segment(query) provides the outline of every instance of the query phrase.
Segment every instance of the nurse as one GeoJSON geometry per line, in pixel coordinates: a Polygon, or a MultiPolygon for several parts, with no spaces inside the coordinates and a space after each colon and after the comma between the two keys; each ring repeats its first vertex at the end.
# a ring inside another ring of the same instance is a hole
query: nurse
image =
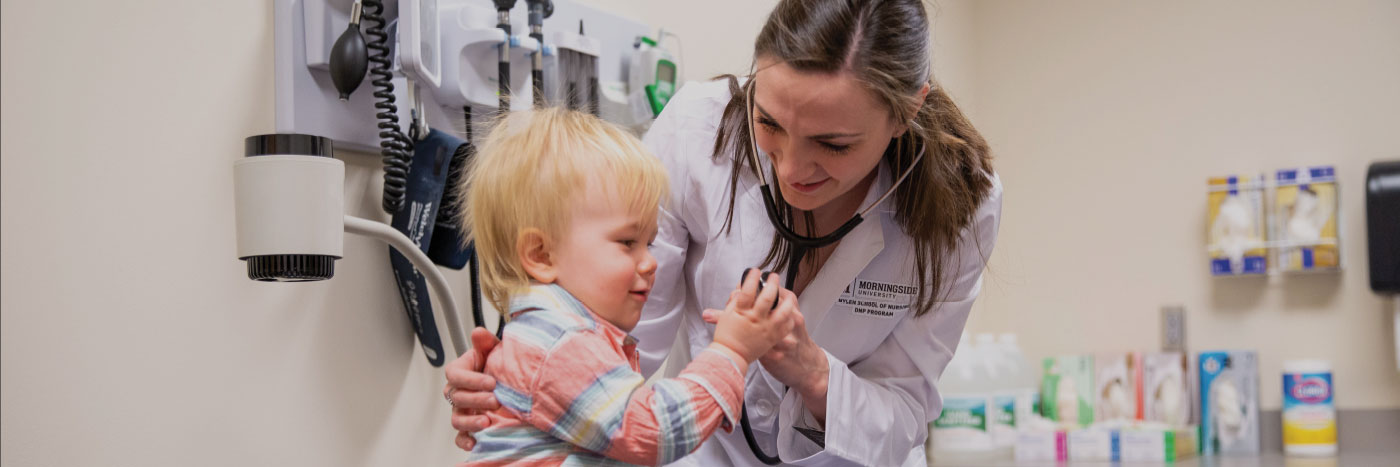
{"type": "MultiPolygon", "coordinates": [[[[691,355],[711,341],[710,309],[722,309],[746,267],[780,272],[797,297],[800,319],[792,334],[752,367],[746,381],[746,409],[757,449],[792,465],[924,466],[927,424],[941,412],[937,380],[951,357],[981,285],[982,272],[997,237],[1002,191],[985,141],[932,77],[929,19],[921,0],[781,0],[755,42],[754,71],[747,79],[727,78],[686,86],[673,98],[643,140],[668,169],[674,192],[661,214],[661,231],[651,251],[659,263],[656,282],[636,330],[643,372],[651,375],[667,357],[687,361],[686,352],[670,353],[679,331],[686,334],[691,355]],[[779,233],[766,208],[759,170],[768,183],[778,222],[804,237],[828,236],[860,213],[863,220],[833,244],[807,249],[779,233]],[[794,269],[788,263],[795,253],[802,257],[794,269]]],[[[448,365],[446,395],[453,403],[458,446],[469,450],[486,419],[476,411],[498,407],[490,391],[495,381],[478,371],[494,342],[484,330],[472,335],[477,348],[448,365]]],[[[677,465],[762,465],[740,429],[717,435],[677,465]]]]}

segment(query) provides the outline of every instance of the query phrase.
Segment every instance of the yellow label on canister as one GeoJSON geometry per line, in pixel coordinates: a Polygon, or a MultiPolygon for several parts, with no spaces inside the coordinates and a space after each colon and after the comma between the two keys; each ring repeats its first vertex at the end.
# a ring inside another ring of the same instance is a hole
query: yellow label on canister
{"type": "Polygon", "coordinates": [[[1285,445],[1306,444],[1336,444],[1336,418],[1332,395],[1331,373],[1296,373],[1284,375],[1284,395],[1282,415],[1282,430],[1285,445]]]}
{"type": "MultiPolygon", "coordinates": [[[[1299,422],[1285,419],[1283,426],[1284,444],[1332,444],[1336,442],[1336,425],[1334,420],[1329,420],[1318,422],[1299,422]]],[[[1284,418],[1290,418],[1286,414],[1284,418]]]]}

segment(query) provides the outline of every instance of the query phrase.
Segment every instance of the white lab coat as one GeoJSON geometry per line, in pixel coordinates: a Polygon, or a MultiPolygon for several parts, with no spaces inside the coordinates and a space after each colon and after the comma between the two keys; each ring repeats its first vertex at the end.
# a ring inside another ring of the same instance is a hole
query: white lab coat
{"type": "MultiPolygon", "coordinates": [[[[993,188],[960,238],[957,250],[942,260],[951,289],[929,314],[916,319],[909,307],[913,299],[912,244],[893,219],[893,199],[879,207],[843,239],[798,301],[810,335],[826,351],[830,369],[823,450],[791,427],[798,424],[816,427],[796,391],[788,391],[757,364],[750,366],[745,395],[757,441],[770,455],[776,453],[791,465],[830,466],[842,465],[897,466],[926,465],[924,446],[928,423],[941,412],[941,399],[935,383],[952,356],[981,283],[981,275],[997,236],[1002,192],[999,180],[992,176],[993,188]]],[[[633,335],[638,338],[644,374],[655,373],[670,350],[679,329],[687,335],[692,356],[712,341],[713,327],[700,318],[703,308],[722,308],[745,268],[759,266],[776,234],[765,212],[756,177],[748,173],[740,180],[731,232],[722,230],[728,207],[729,157],[716,161],[711,155],[722,110],[730,97],[726,82],[691,83],[673,97],[643,140],[662,161],[670,174],[673,198],[660,215],[660,231],[652,250],[659,263],[656,284],[633,335]]],[[[718,432],[694,453],[673,465],[718,466],[728,465],[759,466],[736,423],[732,433],[718,432]]],[[[862,209],[884,193],[893,181],[887,167],[881,163],[878,178],[866,195],[862,209]]]]}

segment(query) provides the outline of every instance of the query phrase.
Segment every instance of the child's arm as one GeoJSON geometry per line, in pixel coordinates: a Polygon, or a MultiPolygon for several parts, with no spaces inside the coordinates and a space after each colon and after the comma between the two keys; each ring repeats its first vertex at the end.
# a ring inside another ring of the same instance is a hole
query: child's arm
{"type": "Polygon", "coordinates": [[[535,386],[529,396],[532,400],[526,422],[560,439],[610,458],[634,464],[655,465],[670,463],[693,451],[719,427],[732,430],[731,420],[737,420],[743,397],[743,376],[748,364],[739,355],[719,344],[712,344],[693,359],[677,378],[659,380],[649,387],[641,387],[644,380],[606,341],[595,335],[576,332],[566,334],[542,361],[535,386]]]}
{"type": "Polygon", "coordinates": [[[645,378],[633,370],[629,360],[607,338],[585,327],[571,326],[568,314],[538,311],[522,315],[505,328],[504,357],[498,361],[496,396],[504,407],[519,414],[523,421],[562,440],[613,459],[636,464],[668,464],[693,451],[720,426],[730,431],[742,405],[744,376],[748,366],[793,329],[796,297],[784,290],[785,300],[778,301],[778,275],[770,274],[768,288],[755,296],[760,278],[753,273],[718,314],[714,341],[696,356],[677,378],[660,380],[650,387],[642,387],[645,378]]]}

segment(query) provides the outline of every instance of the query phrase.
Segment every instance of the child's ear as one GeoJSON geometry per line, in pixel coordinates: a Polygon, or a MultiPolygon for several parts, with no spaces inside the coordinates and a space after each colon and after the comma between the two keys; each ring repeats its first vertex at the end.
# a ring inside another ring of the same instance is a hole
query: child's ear
{"type": "Polygon", "coordinates": [[[519,234],[517,241],[517,253],[526,272],[532,279],[545,284],[553,283],[557,277],[557,271],[551,255],[553,247],[549,238],[543,231],[535,228],[528,228],[519,234]]]}

